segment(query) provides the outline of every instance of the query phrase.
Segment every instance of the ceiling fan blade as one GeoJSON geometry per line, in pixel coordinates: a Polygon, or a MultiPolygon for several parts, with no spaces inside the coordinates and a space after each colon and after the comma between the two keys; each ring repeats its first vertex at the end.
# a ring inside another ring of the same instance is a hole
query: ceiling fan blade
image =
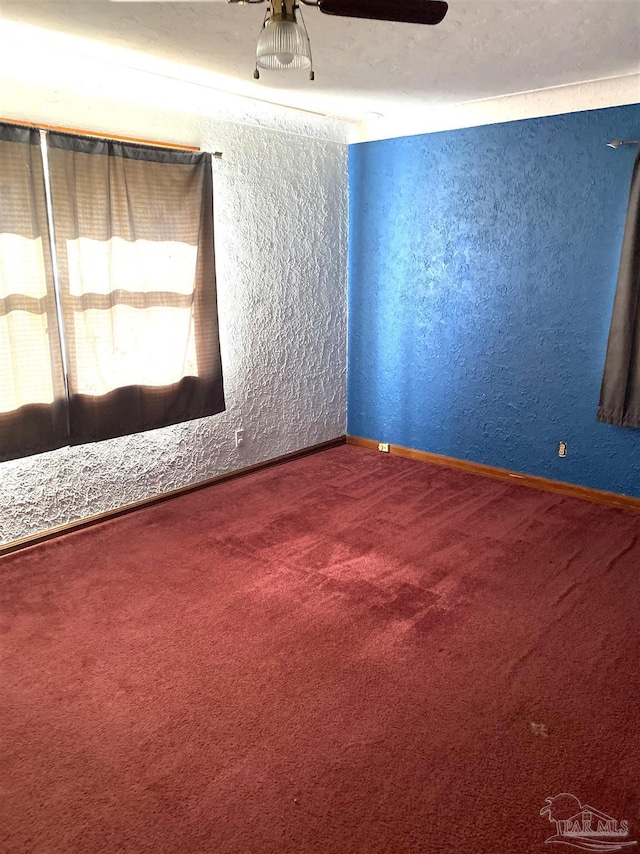
{"type": "Polygon", "coordinates": [[[339,16],[396,22],[433,25],[439,24],[446,15],[448,8],[448,3],[443,0],[319,0],[318,5],[320,11],[326,14],[339,16]]]}

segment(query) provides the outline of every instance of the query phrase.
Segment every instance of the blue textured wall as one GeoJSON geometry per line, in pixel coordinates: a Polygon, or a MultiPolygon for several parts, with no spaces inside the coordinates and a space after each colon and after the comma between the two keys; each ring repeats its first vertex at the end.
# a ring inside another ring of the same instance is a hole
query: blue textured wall
{"type": "Polygon", "coordinates": [[[595,419],[635,149],[635,145],[613,151],[604,144],[614,138],[640,138],[640,104],[357,145],[350,148],[350,245],[348,433],[584,485],[640,496],[640,431],[599,424],[595,419]],[[568,457],[557,457],[558,442],[568,442],[568,457]]]}

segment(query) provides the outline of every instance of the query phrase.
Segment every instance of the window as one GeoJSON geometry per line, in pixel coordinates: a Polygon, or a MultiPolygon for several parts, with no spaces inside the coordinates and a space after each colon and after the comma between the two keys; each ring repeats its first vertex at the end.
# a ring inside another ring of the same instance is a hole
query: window
{"type": "Polygon", "coordinates": [[[2,163],[0,233],[0,355],[0,460],[70,444],[96,441],[214,414],[225,409],[218,334],[213,243],[211,156],[205,153],[185,153],[54,133],[40,135],[31,129],[0,126],[0,157],[2,163]]]}

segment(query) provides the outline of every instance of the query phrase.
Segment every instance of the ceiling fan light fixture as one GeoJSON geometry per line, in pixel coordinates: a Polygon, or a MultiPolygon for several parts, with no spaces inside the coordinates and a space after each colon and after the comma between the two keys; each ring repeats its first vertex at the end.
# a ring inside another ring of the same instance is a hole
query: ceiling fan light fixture
{"type": "Polygon", "coordinates": [[[297,22],[294,8],[290,13],[284,9],[281,13],[268,12],[257,43],[256,52],[256,67],[263,69],[272,70],[310,68],[312,63],[310,42],[305,27],[297,22]]]}

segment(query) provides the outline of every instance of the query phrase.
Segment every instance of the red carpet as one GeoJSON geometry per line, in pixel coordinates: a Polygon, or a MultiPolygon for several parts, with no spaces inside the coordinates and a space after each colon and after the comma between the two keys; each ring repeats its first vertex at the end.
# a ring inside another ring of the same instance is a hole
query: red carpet
{"type": "Polygon", "coordinates": [[[541,811],[548,797],[571,792],[579,801],[629,824],[628,841],[640,838],[640,516],[481,477],[343,446],[156,506],[1,559],[0,780],[0,851],[45,854],[295,854],[521,854],[574,848],[544,845],[557,829],[541,811]]]}

